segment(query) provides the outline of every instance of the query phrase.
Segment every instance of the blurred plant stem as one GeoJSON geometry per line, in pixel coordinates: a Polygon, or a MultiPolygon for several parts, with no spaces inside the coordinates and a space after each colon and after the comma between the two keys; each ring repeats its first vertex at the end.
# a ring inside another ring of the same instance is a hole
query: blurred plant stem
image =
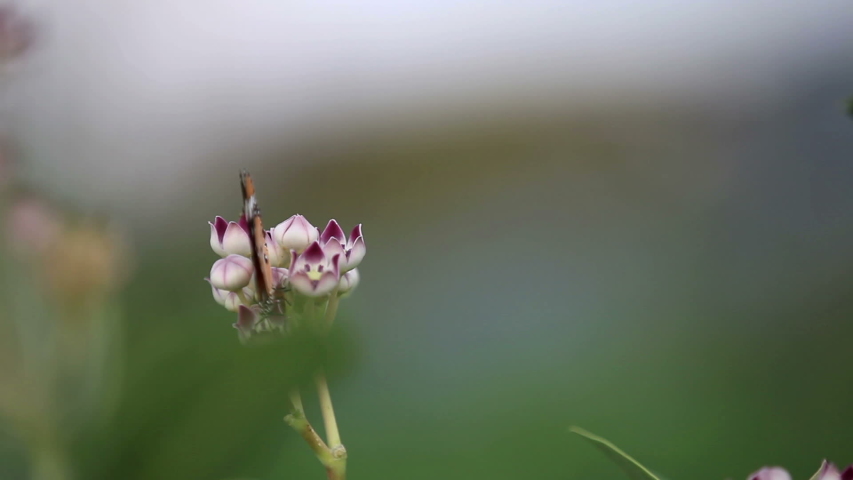
{"type": "Polygon", "coordinates": [[[49,438],[43,438],[36,441],[31,442],[29,447],[30,459],[30,478],[33,480],[72,480],[73,476],[71,467],[64,449],[60,447],[56,441],[49,438]]]}
{"type": "Polygon", "coordinates": [[[336,289],[331,292],[330,296],[325,313],[325,320],[326,328],[331,328],[336,316],[338,305],[340,298],[336,289]]]}
{"type": "MultiPolygon", "coordinates": [[[[315,376],[315,381],[318,391],[318,396],[326,432],[327,443],[318,435],[305,416],[300,394],[298,390],[292,391],[290,395],[292,412],[285,417],[285,422],[301,435],[321,463],[326,469],[329,480],[345,480],[347,453],[345,448],[342,444],[336,420],[330,393],[324,372],[320,368],[315,376]]],[[[323,329],[328,329],[333,323],[339,299],[337,291],[333,291],[325,309],[323,329]]],[[[306,307],[306,313],[314,325],[319,319],[316,315],[316,309],[313,301],[309,301],[306,307]]]]}
{"type": "Polygon", "coordinates": [[[293,410],[302,411],[304,412],[304,410],[302,402],[301,395],[298,388],[294,388],[291,392],[290,395],[292,407],[293,410]]]}
{"type": "Polygon", "coordinates": [[[341,441],[338,429],[330,393],[325,376],[321,369],[317,374],[315,378],[321,410],[324,420],[328,443],[333,449],[341,446],[341,441]]]}

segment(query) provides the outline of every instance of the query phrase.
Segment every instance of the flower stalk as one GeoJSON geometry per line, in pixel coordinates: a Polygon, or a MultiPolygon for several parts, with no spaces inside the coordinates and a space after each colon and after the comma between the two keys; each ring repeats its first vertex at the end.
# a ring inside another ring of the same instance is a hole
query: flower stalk
{"type": "MultiPolygon", "coordinates": [[[[228,310],[237,313],[237,322],[233,324],[242,343],[249,344],[268,335],[286,335],[305,324],[323,332],[328,331],[334,322],[340,298],[349,296],[359,283],[360,275],[356,268],[365,257],[366,247],[361,224],[355,225],[348,237],[336,220],[330,220],[322,233],[298,213],[268,231],[258,224],[259,216],[252,217],[258,209],[245,209],[238,221],[228,221],[218,216],[210,224],[210,247],[220,258],[214,263],[207,280],[211,287],[214,300],[228,310]],[[269,277],[274,286],[263,299],[258,295],[266,285],[258,280],[269,277]],[[262,249],[256,242],[263,240],[262,249]]],[[[306,417],[299,389],[290,391],[291,412],[284,419],[306,442],[326,470],[329,480],[345,480],[347,453],[341,439],[325,373],[320,367],[314,377],[325,428],[326,441],[319,435],[306,417]]],[[[253,191],[247,196],[247,173],[241,173],[245,205],[256,202],[253,191]]]]}
{"type": "Polygon", "coordinates": [[[341,446],[341,441],[330,393],[324,372],[321,370],[315,375],[315,382],[317,386],[319,400],[327,436],[328,444],[335,448],[341,446]]]}
{"type": "MultiPolygon", "coordinates": [[[[285,417],[285,422],[300,434],[326,469],[329,480],[345,480],[347,452],[342,443],[329,388],[325,374],[321,368],[315,375],[315,381],[317,388],[320,407],[326,433],[326,442],[318,435],[305,416],[298,390],[291,392],[292,413],[285,417]]],[[[336,290],[330,296],[325,310],[324,323],[325,328],[329,328],[334,320],[338,302],[338,296],[336,290]]],[[[306,312],[310,320],[319,320],[313,301],[306,304],[306,312]]]]}

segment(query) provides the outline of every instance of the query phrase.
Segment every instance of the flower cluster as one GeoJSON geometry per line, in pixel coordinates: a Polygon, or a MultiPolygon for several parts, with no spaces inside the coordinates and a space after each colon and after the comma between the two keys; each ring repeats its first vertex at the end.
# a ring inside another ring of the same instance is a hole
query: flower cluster
{"type": "MultiPolygon", "coordinates": [[[[824,460],[818,472],[813,475],[812,480],[853,480],[853,465],[849,466],[841,472],[833,463],[824,460]]],[[[750,475],[748,480],[791,480],[791,476],[784,468],[778,467],[765,467],[760,470],[750,475]]]]}
{"type": "Polygon", "coordinates": [[[212,288],[214,299],[230,311],[238,313],[238,321],[234,325],[244,340],[256,333],[283,328],[283,312],[291,305],[288,318],[294,309],[298,315],[305,305],[347,296],[354,290],[359,281],[358,266],[365,255],[366,249],[361,225],[357,225],[347,236],[336,220],[330,220],[322,233],[301,215],[297,214],[264,232],[276,301],[283,308],[274,315],[270,315],[267,306],[260,303],[261,292],[256,292],[255,269],[252,262],[251,233],[249,225],[243,216],[236,222],[217,217],[210,224],[210,246],[221,258],[213,263],[208,281],[212,288]]]}

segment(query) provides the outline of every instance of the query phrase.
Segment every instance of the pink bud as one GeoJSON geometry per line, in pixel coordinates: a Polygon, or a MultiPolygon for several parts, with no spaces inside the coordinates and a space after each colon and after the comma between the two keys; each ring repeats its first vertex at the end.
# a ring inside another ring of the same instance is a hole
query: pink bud
{"type": "Polygon", "coordinates": [[[219,260],[214,263],[210,273],[210,281],[211,285],[219,289],[234,292],[238,291],[248,286],[252,276],[253,270],[252,261],[245,257],[233,254],[219,260]]]}
{"type": "Polygon", "coordinates": [[[273,237],[281,248],[288,251],[293,250],[299,253],[303,252],[310,244],[318,239],[319,234],[316,228],[309,223],[306,218],[298,214],[293,216],[276,226],[273,230],[273,237]]]}
{"type": "Polygon", "coordinates": [[[217,216],[214,222],[209,222],[211,229],[210,244],[215,253],[223,257],[232,254],[240,255],[246,257],[251,256],[251,244],[248,225],[242,215],[239,222],[228,222],[223,217],[217,216]]]}
{"type": "Polygon", "coordinates": [[[360,275],[357,269],[354,269],[342,275],[338,287],[338,293],[343,297],[349,296],[355,288],[356,288],[360,281],[360,275]]]}

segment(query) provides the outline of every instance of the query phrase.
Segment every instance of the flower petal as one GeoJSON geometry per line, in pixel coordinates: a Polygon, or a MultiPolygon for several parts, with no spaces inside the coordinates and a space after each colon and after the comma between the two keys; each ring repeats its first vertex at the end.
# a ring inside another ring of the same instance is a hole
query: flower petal
{"type": "Polygon", "coordinates": [[[330,265],[332,273],[333,273],[337,281],[340,276],[340,266],[344,257],[344,256],[340,254],[335,254],[331,259],[330,265]]]}
{"type": "Polygon", "coordinates": [[[321,264],[325,262],[327,257],[326,257],[323,249],[317,241],[315,241],[299,256],[299,260],[307,264],[313,265],[317,265],[321,264]]]}
{"type": "Polygon", "coordinates": [[[345,247],[335,238],[331,239],[323,245],[324,255],[325,253],[326,258],[331,258],[336,255],[345,256],[345,247]]]}
{"type": "Polygon", "coordinates": [[[824,459],[822,463],[820,468],[813,478],[820,480],[841,480],[841,475],[836,467],[833,463],[828,461],[829,460],[824,459]]]}
{"type": "Polygon", "coordinates": [[[211,283],[209,278],[204,279],[210,284],[215,301],[219,304],[223,306],[225,305],[226,296],[229,292],[222,290],[217,288],[211,283]]]}
{"type": "MultiPolygon", "coordinates": [[[[227,253],[222,247],[221,235],[216,224],[217,223],[209,222],[210,228],[210,245],[212,249],[215,253],[221,257],[227,256],[227,253]]],[[[218,222],[221,217],[217,217],[215,222],[218,222]]],[[[222,231],[222,235],[224,235],[224,228],[222,231]]]]}
{"type": "Polygon", "coordinates": [[[784,469],[780,467],[765,467],[749,476],[749,480],[791,480],[790,474],[784,469]]]}
{"type": "Polygon", "coordinates": [[[356,239],[363,236],[362,229],[362,224],[357,224],[352,230],[348,238],[347,248],[351,248],[353,244],[356,239]]]}
{"type": "Polygon", "coordinates": [[[232,325],[238,329],[245,332],[250,333],[255,324],[259,319],[260,317],[258,309],[248,307],[244,305],[240,305],[237,310],[238,316],[238,321],[232,325]]]}
{"type": "Polygon", "coordinates": [[[344,232],[336,220],[332,219],[329,222],[322,233],[321,233],[319,238],[321,244],[327,243],[330,239],[335,238],[341,243],[346,244],[346,237],[344,232]]]}
{"type": "Polygon", "coordinates": [[[357,286],[360,281],[360,275],[357,269],[353,269],[346,273],[341,276],[338,286],[338,290],[339,294],[343,297],[348,296],[357,286]]]}
{"type": "Polygon", "coordinates": [[[362,261],[366,253],[366,247],[362,236],[357,237],[352,246],[347,252],[347,254],[345,270],[350,270],[358,266],[362,261]]]}
{"type": "Polygon", "coordinates": [[[227,310],[233,312],[237,312],[239,307],[245,304],[237,293],[233,292],[228,292],[225,297],[225,303],[224,305],[227,310]]]}
{"type": "Polygon", "coordinates": [[[258,309],[254,307],[248,307],[244,305],[240,305],[238,308],[238,321],[232,325],[237,329],[240,340],[243,343],[247,342],[251,337],[254,332],[254,327],[260,318],[260,315],[258,309]]]}
{"type": "Polygon", "coordinates": [[[283,249],[278,243],[279,242],[273,240],[272,230],[265,231],[266,243],[270,262],[273,267],[289,266],[290,260],[289,248],[288,250],[283,249]]]}
{"type": "Polygon", "coordinates": [[[246,257],[250,257],[252,252],[250,238],[248,232],[239,224],[235,222],[230,222],[227,227],[223,236],[222,245],[222,249],[229,254],[234,254],[246,257]]]}
{"type": "Polygon", "coordinates": [[[288,279],[289,273],[288,269],[284,268],[272,267],[272,273],[273,281],[275,288],[279,288],[283,287],[286,283],[288,279]]]}
{"type": "Polygon", "coordinates": [[[306,272],[302,271],[291,272],[289,279],[289,284],[294,290],[304,295],[312,296],[314,289],[314,281],[311,280],[306,272]]]}
{"type": "Polygon", "coordinates": [[[331,271],[326,272],[317,279],[312,279],[305,271],[301,271],[291,274],[289,281],[292,288],[303,295],[311,297],[317,297],[327,295],[338,286],[338,277],[331,271]]]}
{"type": "Polygon", "coordinates": [[[275,227],[273,236],[278,244],[283,248],[287,250],[295,250],[298,252],[305,250],[310,244],[318,239],[319,234],[316,228],[312,225],[302,215],[296,214],[275,227]]]}
{"type": "Polygon", "coordinates": [[[239,219],[237,223],[246,233],[247,235],[251,236],[251,231],[249,227],[249,225],[244,213],[242,214],[241,214],[239,219]]]}
{"type": "Polygon", "coordinates": [[[320,279],[314,282],[314,292],[309,296],[323,296],[330,293],[338,286],[339,280],[338,276],[331,272],[325,272],[320,278],[320,279]]]}

